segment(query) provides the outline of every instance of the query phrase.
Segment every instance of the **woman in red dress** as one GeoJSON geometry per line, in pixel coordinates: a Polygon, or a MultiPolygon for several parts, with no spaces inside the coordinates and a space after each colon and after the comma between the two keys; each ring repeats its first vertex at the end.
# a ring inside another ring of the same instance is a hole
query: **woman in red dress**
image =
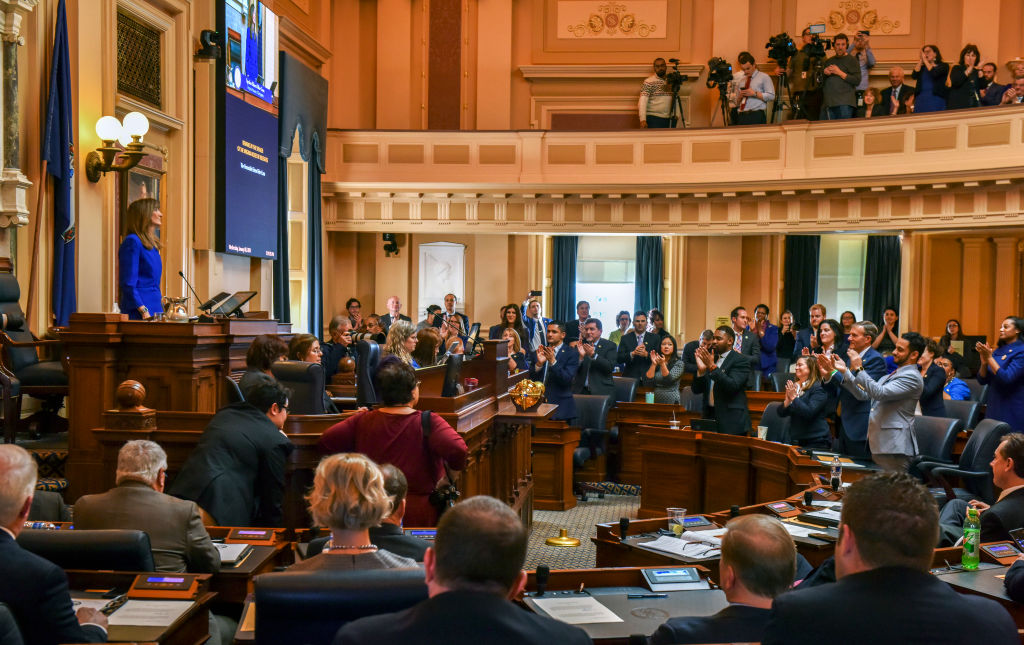
{"type": "Polygon", "coordinates": [[[419,396],[418,378],[412,367],[396,359],[386,359],[381,365],[376,376],[381,406],[374,410],[361,412],[333,426],[323,433],[318,445],[321,453],[359,452],[381,465],[392,464],[405,474],[409,485],[406,513],[403,522],[407,526],[435,526],[438,518],[437,512],[427,499],[445,474],[444,465],[455,471],[464,469],[467,452],[466,441],[439,415],[430,413],[430,435],[425,438],[421,412],[415,409],[419,396]]]}

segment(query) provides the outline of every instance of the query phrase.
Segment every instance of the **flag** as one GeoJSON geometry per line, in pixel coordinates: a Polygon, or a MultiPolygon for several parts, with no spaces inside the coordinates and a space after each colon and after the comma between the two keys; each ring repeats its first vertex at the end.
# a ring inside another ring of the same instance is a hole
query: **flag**
{"type": "Polygon", "coordinates": [[[73,121],[68,39],[65,0],[58,2],[47,111],[44,125],[42,159],[48,163],[47,171],[55,179],[53,207],[54,224],[52,290],[52,307],[56,326],[67,326],[71,312],[76,312],[75,221],[72,197],[73,185],[73,121]]]}

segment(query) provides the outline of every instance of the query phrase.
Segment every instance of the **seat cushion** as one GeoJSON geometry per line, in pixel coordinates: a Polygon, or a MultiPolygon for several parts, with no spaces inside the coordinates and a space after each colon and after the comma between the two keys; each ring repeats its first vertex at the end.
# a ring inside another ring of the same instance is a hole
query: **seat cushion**
{"type": "Polygon", "coordinates": [[[38,478],[35,489],[43,491],[62,492],[68,487],[68,480],[55,478],[38,478]]]}
{"type": "Polygon", "coordinates": [[[22,387],[41,386],[67,386],[69,381],[67,376],[60,361],[42,361],[25,367],[15,374],[21,382],[22,387]]]}

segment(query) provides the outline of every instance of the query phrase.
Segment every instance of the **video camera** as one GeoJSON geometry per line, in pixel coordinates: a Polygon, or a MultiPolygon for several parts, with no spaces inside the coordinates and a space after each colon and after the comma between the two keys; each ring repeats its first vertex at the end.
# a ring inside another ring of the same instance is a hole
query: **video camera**
{"type": "Polygon", "coordinates": [[[789,60],[798,50],[792,40],[785,31],[775,36],[771,37],[765,47],[768,51],[768,57],[775,60],[779,66],[784,68],[789,60]]]}
{"type": "Polygon", "coordinates": [[[670,58],[668,62],[672,63],[673,70],[667,73],[665,79],[671,90],[674,94],[678,92],[683,82],[689,79],[688,75],[680,73],[678,68],[680,60],[676,58],[670,58]]]}
{"type": "Polygon", "coordinates": [[[832,39],[822,39],[819,35],[825,32],[825,23],[819,23],[808,27],[811,37],[811,42],[804,46],[804,50],[809,58],[825,58],[825,54],[826,50],[834,48],[832,39]]]}
{"type": "Polygon", "coordinates": [[[726,87],[733,77],[731,63],[720,57],[714,57],[707,62],[709,71],[706,85],[709,89],[718,86],[722,88],[726,87]]]}

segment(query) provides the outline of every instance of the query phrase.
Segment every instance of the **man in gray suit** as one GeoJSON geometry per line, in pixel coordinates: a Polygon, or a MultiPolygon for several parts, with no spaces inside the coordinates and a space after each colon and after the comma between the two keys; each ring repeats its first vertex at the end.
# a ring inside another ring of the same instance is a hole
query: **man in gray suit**
{"type": "Polygon", "coordinates": [[[876,381],[862,368],[862,357],[854,350],[848,350],[849,368],[841,358],[831,356],[832,367],[842,375],[841,385],[846,391],[859,400],[872,400],[872,406],[868,426],[868,439],[873,461],[886,470],[904,470],[910,457],[917,455],[917,446],[912,430],[916,407],[923,388],[923,380],[917,362],[926,345],[925,339],[917,332],[907,332],[899,339],[892,354],[897,366],[896,371],[876,381]]]}
{"type": "Polygon", "coordinates": [[[156,570],[170,572],[213,573],[219,571],[221,559],[201,520],[197,505],[193,502],[179,499],[163,493],[167,464],[166,454],[160,446],[152,441],[134,440],[126,443],[119,452],[115,488],[101,494],[87,495],[79,499],[74,508],[74,521],[76,529],[134,529],[146,532],[149,536],[156,570]]]}

